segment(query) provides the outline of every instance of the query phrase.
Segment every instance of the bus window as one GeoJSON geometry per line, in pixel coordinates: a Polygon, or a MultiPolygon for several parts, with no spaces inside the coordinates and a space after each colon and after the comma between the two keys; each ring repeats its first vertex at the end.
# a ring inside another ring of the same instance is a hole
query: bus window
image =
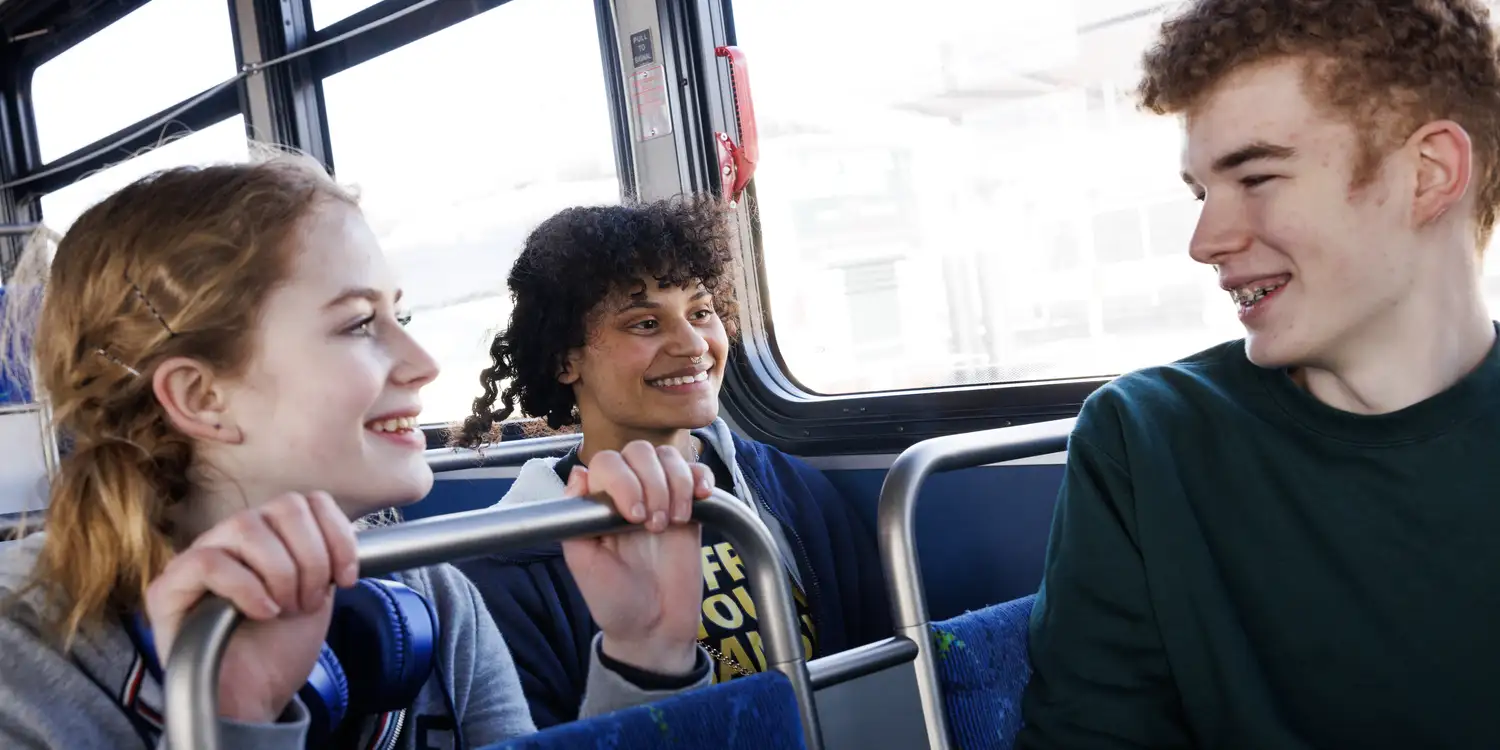
{"type": "Polygon", "coordinates": [[[178,166],[225,162],[242,162],[249,158],[244,117],[236,115],[202,130],[190,134],[92,174],[77,182],[43,196],[40,200],[44,224],[59,232],[64,232],[82,212],[126,185],[155,171],[178,166]]]}
{"type": "Polygon", "coordinates": [[[312,0],[311,4],[312,20],[314,29],[321,29],[377,4],[381,0],[312,0]]]}
{"type": "Polygon", "coordinates": [[[488,341],[494,328],[504,324],[510,308],[504,280],[530,229],[555,211],[571,205],[619,202],[619,187],[593,4],[590,0],[512,0],[502,6],[324,80],[333,164],[340,181],[357,186],[366,215],[399,273],[413,316],[409,329],[443,366],[439,379],[424,390],[423,423],[449,422],[465,416],[478,393],[478,372],[489,365],[488,341]]]}
{"type": "Polygon", "coordinates": [[[49,163],[235,76],[237,71],[227,3],[198,0],[154,0],[38,67],[33,74],[31,88],[41,158],[49,163]]]}
{"type": "Polygon", "coordinates": [[[1133,91],[1140,57],[1168,7],[1150,0],[1099,0],[1087,3],[934,0],[909,13],[871,12],[862,0],[744,0],[733,7],[737,43],[750,55],[762,152],[755,180],[774,336],[790,375],[813,393],[835,394],[1111,375],[1175,358],[1239,334],[1238,321],[1210,271],[1186,256],[1198,206],[1178,178],[1180,138],[1176,121],[1137,112],[1133,91]],[[851,57],[851,45],[875,54],[873,66],[851,57]]]}

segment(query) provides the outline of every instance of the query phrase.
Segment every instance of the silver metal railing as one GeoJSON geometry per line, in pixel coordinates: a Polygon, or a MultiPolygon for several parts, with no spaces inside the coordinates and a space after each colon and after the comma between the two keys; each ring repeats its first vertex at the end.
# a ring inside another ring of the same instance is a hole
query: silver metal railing
{"type": "MultiPolygon", "coordinates": [[[[373,576],[476,556],[513,551],[558,540],[624,531],[632,528],[603,501],[585,498],[555,500],[447,515],[362,532],[357,540],[361,576],[373,576]]],[[[760,624],[768,666],[788,677],[795,692],[808,750],[820,750],[822,744],[807,665],[803,653],[793,596],[772,536],[752,508],[717,489],[712,496],[694,504],[694,519],[723,533],[745,561],[754,597],[763,614],[760,624]]],[[[182,750],[220,750],[218,688],[221,659],[240,616],[229,602],[211,596],[198,604],[186,618],[166,663],[166,733],[172,747],[182,750]]]]}
{"type": "Polygon", "coordinates": [[[881,555],[891,599],[896,634],[912,641],[919,648],[914,663],[930,750],[946,750],[950,747],[942,696],[938,683],[929,626],[929,618],[915,538],[915,513],[919,492],[926,479],[934,473],[1047,454],[1065,450],[1075,418],[933,438],[917,443],[899,455],[884,480],[879,501],[877,524],[881,555]]]}

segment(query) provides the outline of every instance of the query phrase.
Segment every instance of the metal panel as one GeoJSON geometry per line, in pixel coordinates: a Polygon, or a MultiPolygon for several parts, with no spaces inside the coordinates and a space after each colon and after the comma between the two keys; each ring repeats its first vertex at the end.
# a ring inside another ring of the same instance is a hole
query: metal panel
{"type": "Polygon", "coordinates": [[[912,663],[908,662],[849,681],[816,690],[815,701],[824,737],[825,750],[927,750],[928,746],[921,714],[911,709],[918,703],[918,691],[912,663]]]}
{"type": "Polygon", "coordinates": [[[676,53],[671,50],[661,22],[661,12],[655,0],[612,0],[611,11],[616,27],[616,47],[621,65],[633,171],[630,176],[636,191],[633,197],[646,201],[673,197],[684,192],[678,161],[678,139],[688,137],[674,113],[681,101],[681,81],[672,62],[676,53]],[[659,108],[664,105],[667,130],[662,132],[659,108]]]}

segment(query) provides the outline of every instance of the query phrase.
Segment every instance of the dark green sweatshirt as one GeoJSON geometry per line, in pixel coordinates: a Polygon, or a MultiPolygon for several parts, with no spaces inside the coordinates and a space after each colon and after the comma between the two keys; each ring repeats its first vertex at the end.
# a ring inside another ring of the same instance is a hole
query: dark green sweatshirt
{"type": "Polygon", "coordinates": [[[1174,364],[1122,376],[1087,401],[1069,444],[1068,463],[1050,538],[1044,581],[1032,616],[1030,652],[1035,672],[1025,695],[1019,748],[1252,748],[1256,750],[1415,748],[1500,748],[1500,352],[1494,348],[1477,369],[1443,393],[1396,413],[1368,417],[1339,411],[1314,400],[1283,372],[1253,366],[1236,340],[1174,364]]]}

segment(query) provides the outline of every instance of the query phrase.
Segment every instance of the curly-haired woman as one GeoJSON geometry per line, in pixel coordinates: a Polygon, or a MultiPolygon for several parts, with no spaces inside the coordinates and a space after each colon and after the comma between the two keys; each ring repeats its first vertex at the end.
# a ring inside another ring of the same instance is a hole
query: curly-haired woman
{"type": "MultiPolygon", "coordinates": [[[[496,424],[520,413],[545,420],[553,430],[581,424],[582,442],[564,457],[527,462],[502,505],[557,497],[572,471],[599,453],[638,439],[676,448],[712,469],[718,486],[757,510],[777,541],[797,598],[804,650],[812,659],[891,635],[890,619],[873,534],[821,472],[775,449],[734,434],[718,416],[718,396],[735,330],[735,258],[725,211],[715,200],[685,198],[644,204],[570,208],[545,221],[530,236],[508,279],[513,305],[509,324],[490,347],[494,364],[480,375],[484,392],[452,442],[470,448],[492,440],[496,424]]],[[[594,623],[565,562],[567,545],[517,555],[479,559],[461,567],[478,586],[512,648],[535,722],[544,727],[574,719],[586,686],[589,646],[602,623],[594,623]]],[[[698,641],[715,657],[716,683],[765,669],[756,615],[742,563],[732,546],[709,529],[701,537],[701,564],[680,573],[705,580],[698,641]]],[[[651,679],[632,671],[632,655],[611,655],[606,663],[635,680],[651,679]]]]}

